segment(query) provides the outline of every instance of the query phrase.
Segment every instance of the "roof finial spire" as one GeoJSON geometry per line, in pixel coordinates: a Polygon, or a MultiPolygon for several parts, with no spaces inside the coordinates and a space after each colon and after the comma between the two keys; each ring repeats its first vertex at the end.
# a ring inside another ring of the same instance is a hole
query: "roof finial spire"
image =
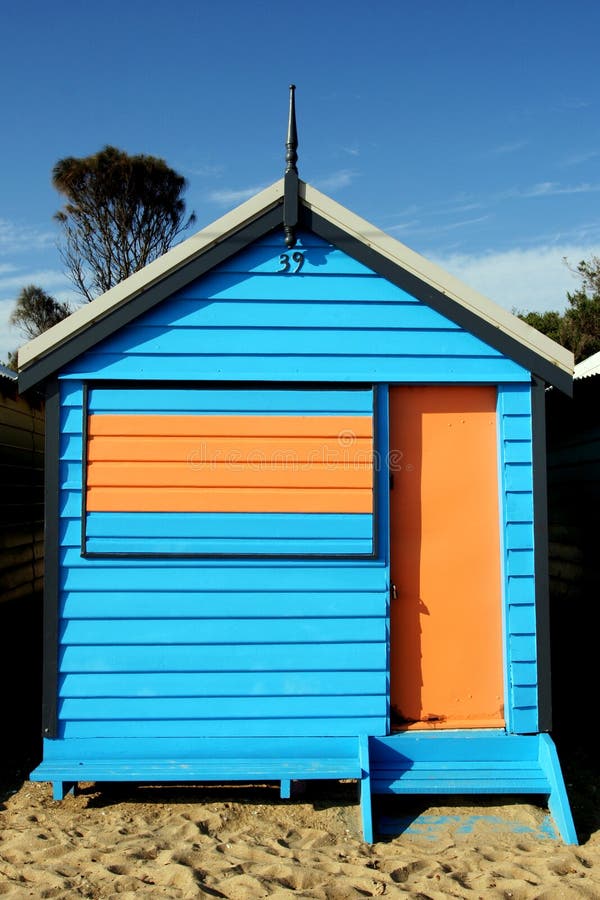
{"type": "Polygon", "coordinates": [[[295,94],[296,86],[292,83],[289,88],[290,94],[288,129],[286,143],[286,168],[284,178],[284,197],[283,220],[286,246],[291,249],[296,243],[296,228],[298,220],[298,173],[297,164],[298,156],[297,151],[298,143],[295,108],[295,94]]]}
{"type": "Polygon", "coordinates": [[[297,173],[297,168],[296,164],[298,159],[297,149],[298,143],[295,108],[295,94],[296,86],[292,83],[289,88],[290,94],[289,109],[288,130],[286,144],[286,172],[293,171],[297,173]]]}

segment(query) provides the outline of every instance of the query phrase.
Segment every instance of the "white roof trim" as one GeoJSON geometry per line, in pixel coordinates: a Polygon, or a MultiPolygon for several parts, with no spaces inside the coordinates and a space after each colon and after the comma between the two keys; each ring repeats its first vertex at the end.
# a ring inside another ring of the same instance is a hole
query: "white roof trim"
{"type": "Polygon", "coordinates": [[[92,301],[77,309],[68,317],[18,349],[19,370],[25,368],[47,352],[71,338],[170,274],[219,243],[223,242],[227,237],[266,212],[283,198],[283,178],[276,182],[198,232],[174,247],[146,266],[92,301]]]}
{"type": "MultiPolygon", "coordinates": [[[[502,307],[490,300],[444,270],[307,184],[299,181],[300,196],[307,207],[363,244],[445,295],[459,305],[511,337],[524,346],[570,375],[574,372],[572,353],[531,327],[502,307]]],[[[65,342],[208,250],[265,213],[283,199],[284,192],[283,178],[271,185],[91,302],[78,309],[66,319],[20,348],[18,352],[19,370],[24,369],[51,350],[65,342]]]]}
{"type": "Polygon", "coordinates": [[[446,271],[310,186],[301,182],[301,193],[307,206],[378,253],[392,261],[448,297],[458,304],[512,337],[520,343],[549,361],[569,374],[573,373],[573,354],[502,307],[476,291],[446,271]]]}

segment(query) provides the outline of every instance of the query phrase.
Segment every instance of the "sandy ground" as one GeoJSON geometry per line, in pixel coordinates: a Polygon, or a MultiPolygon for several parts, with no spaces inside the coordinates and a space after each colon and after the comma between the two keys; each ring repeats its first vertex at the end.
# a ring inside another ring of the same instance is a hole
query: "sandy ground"
{"type": "Polygon", "coordinates": [[[466,805],[433,805],[431,799],[415,806],[400,798],[376,809],[381,820],[412,822],[410,829],[367,846],[361,839],[355,784],[348,783],[308,784],[304,793],[290,801],[280,800],[275,786],[155,787],[81,784],[76,795],[53,803],[49,785],[25,782],[6,785],[0,796],[0,896],[11,898],[176,898],[217,897],[244,900],[251,898],[296,896],[334,900],[374,896],[426,898],[545,898],[600,898],[600,825],[597,814],[597,785],[584,784],[573,806],[582,844],[571,848],[547,835],[547,810],[535,805],[509,801],[466,805]]]}

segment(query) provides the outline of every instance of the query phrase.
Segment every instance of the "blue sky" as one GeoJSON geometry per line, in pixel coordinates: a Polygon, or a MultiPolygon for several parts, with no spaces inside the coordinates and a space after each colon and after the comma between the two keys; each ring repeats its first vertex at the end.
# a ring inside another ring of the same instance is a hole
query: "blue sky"
{"type": "Polygon", "coordinates": [[[61,202],[50,183],[51,168],[60,157],[88,155],[111,143],[129,152],[159,155],[188,178],[187,200],[201,227],[282,175],[289,82],[296,82],[301,177],[510,309],[564,308],[565,293],[579,284],[562,260],[573,263],[600,252],[600,141],[598,37],[600,21],[599,0],[504,0],[494,3],[483,0],[361,0],[306,0],[302,3],[184,0],[167,5],[150,0],[104,0],[99,4],[70,0],[24,0],[4,6],[0,29],[0,359],[21,340],[6,324],[11,307],[22,286],[35,282],[61,299],[72,295],[56,246],[59,232],[52,219],[61,202]]]}

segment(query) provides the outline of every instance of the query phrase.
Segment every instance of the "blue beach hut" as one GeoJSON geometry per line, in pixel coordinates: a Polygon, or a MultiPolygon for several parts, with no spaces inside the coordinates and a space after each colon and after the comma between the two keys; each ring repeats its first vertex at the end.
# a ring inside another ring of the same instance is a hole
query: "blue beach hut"
{"type": "Polygon", "coordinates": [[[46,541],[43,759],[31,778],[51,782],[58,800],[78,781],[279,781],[285,797],[294,779],[358,779],[365,839],[372,841],[371,794],[537,794],[545,796],[565,842],[577,841],[550,727],[544,412],[544,385],[570,392],[573,360],[568,352],[434,265],[297,178],[293,133],[286,176],[20,349],[20,390],[46,385],[46,541]]]}

